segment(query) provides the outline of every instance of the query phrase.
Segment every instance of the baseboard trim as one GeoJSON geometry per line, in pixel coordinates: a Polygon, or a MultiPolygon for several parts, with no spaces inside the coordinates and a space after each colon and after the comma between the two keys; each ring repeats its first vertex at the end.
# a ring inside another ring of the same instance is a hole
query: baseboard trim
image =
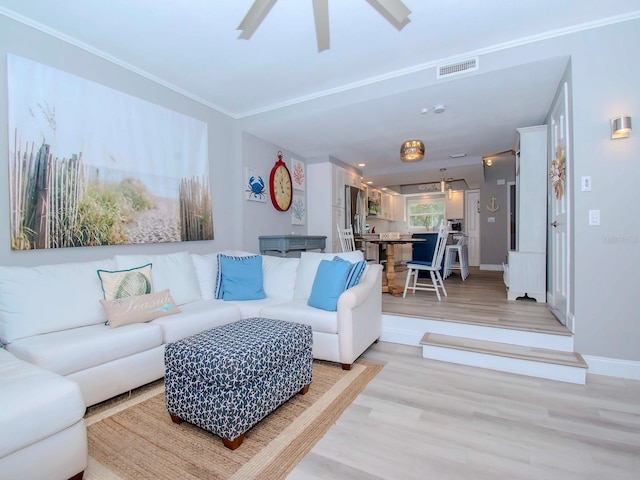
{"type": "Polygon", "coordinates": [[[588,373],[593,374],[637,380],[640,380],[640,362],[627,360],[585,355],[581,355],[588,365],[588,373]]]}
{"type": "Polygon", "coordinates": [[[501,264],[480,264],[479,268],[480,270],[495,271],[503,271],[503,265],[501,264]]]}

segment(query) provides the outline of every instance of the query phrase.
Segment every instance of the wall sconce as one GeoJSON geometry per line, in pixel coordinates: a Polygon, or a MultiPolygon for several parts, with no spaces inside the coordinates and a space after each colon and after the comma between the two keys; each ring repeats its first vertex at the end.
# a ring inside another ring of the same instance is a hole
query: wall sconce
{"type": "Polygon", "coordinates": [[[403,162],[413,162],[420,161],[424,158],[425,150],[425,146],[421,140],[410,140],[404,142],[401,147],[400,152],[400,157],[403,162]]]}
{"type": "Polygon", "coordinates": [[[616,139],[629,137],[632,129],[632,118],[629,116],[624,116],[611,119],[611,139],[616,139]]]}
{"type": "Polygon", "coordinates": [[[484,165],[487,167],[491,167],[493,163],[491,158],[488,158],[484,160],[484,165]]]}

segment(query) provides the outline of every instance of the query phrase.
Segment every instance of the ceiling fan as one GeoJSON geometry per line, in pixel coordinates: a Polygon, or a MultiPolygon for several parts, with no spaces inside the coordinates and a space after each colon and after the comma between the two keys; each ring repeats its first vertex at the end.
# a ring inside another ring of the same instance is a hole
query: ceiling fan
{"type": "MultiPolygon", "coordinates": [[[[399,31],[411,21],[408,17],[411,12],[404,4],[401,0],[365,0],[399,31]]],[[[238,39],[249,39],[259,26],[271,9],[277,0],[255,0],[237,29],[242,31],[238,39]]],[[[314,18],[318,50],[319,53],[330,48],[329,19],[328,0],[312,0],[313,4],[314,18]]]]}

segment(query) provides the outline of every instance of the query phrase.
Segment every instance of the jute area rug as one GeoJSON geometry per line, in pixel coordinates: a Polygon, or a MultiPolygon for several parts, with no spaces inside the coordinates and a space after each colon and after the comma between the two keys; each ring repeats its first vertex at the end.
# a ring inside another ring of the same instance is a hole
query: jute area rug
{"type": "Polygon", "coordinates": [[[312,385],[306,395],[296,395],[248,431],[241,446],[233,451],[223,446],[220,438],[186,422],[178,425],[172,422],[166,409],[163,382],[159,381],[137,390],[130,396],[126,395],[90,408],[85,417],[88,430],[89,466],[85,473],[85,480],[138,479],[270,479],[283,479],[311,449],[383,366],[359,359],[349,371],[345,371],[337,364],[314,360],[312,385]]]}

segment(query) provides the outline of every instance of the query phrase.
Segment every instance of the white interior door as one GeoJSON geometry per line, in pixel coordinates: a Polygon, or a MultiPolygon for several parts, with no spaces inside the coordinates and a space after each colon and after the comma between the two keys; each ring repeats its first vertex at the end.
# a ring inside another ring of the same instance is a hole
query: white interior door
{"type": "Polygon", "coordinates": [[[568,220],[570,204],[568,200],[571,193],[571,160],[572,156],[569,139],[567,82],[552,109],[550,134],[549,175],[548,201],[550,225],[548,231],[549,238],[548,267],[549,274],[547,300],[551,310],[561,323],[565,325],[573,332],[573,327],[569,312],[569,263],[570,259],[569,250],[570,245],[569,241],[570,227],[568,220]],[[553,168],[559,165],[561,172],[564,167],[564,178],[557,183],[560,187],[554,186],[553,168]]]}
{"type": "Polygon", "coordinates": [[[480,266],[480,190],[467,190],[465,193],[465,206],[464,229],[468,237],[468,260],[469,266],[480,266]]]}

